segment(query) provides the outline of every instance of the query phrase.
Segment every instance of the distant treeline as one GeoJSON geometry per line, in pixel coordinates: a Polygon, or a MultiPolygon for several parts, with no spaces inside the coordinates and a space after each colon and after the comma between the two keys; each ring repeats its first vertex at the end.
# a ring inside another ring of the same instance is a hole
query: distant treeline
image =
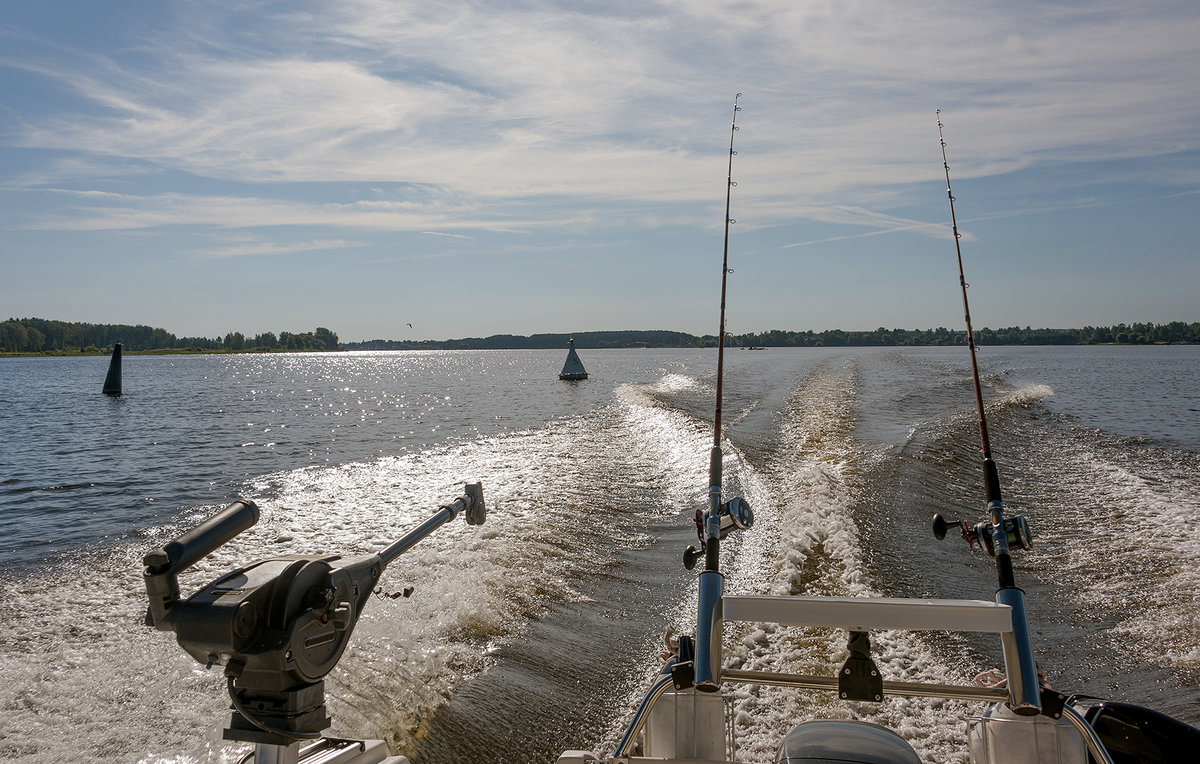
{"type": "MultiPolygon", "coordinates": [[[[700,336],[670,331],[601,331],[566,334],[505,335],[447,340],[376,340],[340,344],[336,334],[323,326],[305,333],[268,332],[249,337],[235,331],[222,337],[177,337],[163,329],[139,326],[74,323],[31,318],[12,319],[0,324],[0,353],[85,352],[109,348],[119,339],[129,351],[180,350],[246,352],[267,351],[483,349],[562,349],[572,337],[579,348],[694,347],[715,347],[718,339],[713,335],[700,336]]],[[[1051,345],[1200,343],[1200,323],[1175,322],[1164,324],[1139,323],[1077,329],[983,328],[974,332],[977,345],[1051,345]]],[[[966,345],[965,331],[942,328],[919,330],[879,328],[872,331],[825,330],[820,332],[772,330],[760,333],[732,334],[726,339],[729,346],[758,347],[916,346],[966,345]]]]}
{"type": "MultiPolygon", "coordinates": [[[[571,337],[580,349],[650,347],[716,347],[716,335],[697,336],[681,332],[659,331],[610,331],[567,334],[538,334],[530,336],[499,335],[451,340],[374,340],[342,345],[347,350],[469,349],[535,349],[564,348],[571,337]]],[[[977,345],[1055,345],[1120,343],[1140,344],[1200,343],[1200,323],[1171,322],[1167,324],[1139,323],[1077,329],[1040,329],[1013,327],[998,329],[983,328],[974,332],[977,345]]],[[[848,331],[836,329],[817,332],[773,330],[761,333],[732,334],[727,337],[727,346],[763,347],[894,346],[966,345],[966,331],[942,328],[919,330],[881,328],[871,331],[848,331]]]]}
{"type": "Polygon", "coordinates": [[[107,348],[120,340],[124,349],[132,351],[163,350],[193,350],[208,351],[221,350],[237,352],[282,350],[295,351],[336,350],[340,347],[336,334],[321,326],[312,332],[297,333],[283,332],[277,334],[268,331],[249,338],[239,332],[231,332],[222,337],[178,337],[162,329],[145,326],[73,323],[35,318],[9,319],[0,325],[0,352],[19,353],[59,352],[68,350],[84,352],[107,348]]]}
{"type": "MultiPolygon", "coordinates": [[[[1085,326],[1081,329],[1034,329],[1030,327],[984,328],[974,331],[976,345],[1079,345],[1115,343],[1124,344],[1147,344],[1200,343],[1200,322],[1186,323],[1177,321],[1166,324],[1136,323],[1102,327],[1085,326]]],[[[774,330],[758,334],[731,335],[730,344],[744,346],[791,346],[808,347],[831,346],[885,346],[966,345],[966,330],[950,330],[942,327],[923,330],[889,329],[881,327],[873,331],[849,331],[837,330],[794,332],[774,330]]],[[[713,345],[717,344],[715,337],[705,337],[713,345]]]]}
{"type": "MultiPolygon", "coordinates": [[[[702,339],[688,333],[657,330],[632,330],[628,331],[598,331],[569,334],[538,334],[526,336],[504,334],[480,338],[470,338],[447,340],[386,340],[378,339],[355,343],[346,343],[342,346],[348,350],[477,349],[557,349],[566,347],[569,339],[574,339],[578,347],[585,348],[680,347],[703,346],[702,339]]],[[[716,343],[715,338],[711,338],[713,347],[716,343]]]]}

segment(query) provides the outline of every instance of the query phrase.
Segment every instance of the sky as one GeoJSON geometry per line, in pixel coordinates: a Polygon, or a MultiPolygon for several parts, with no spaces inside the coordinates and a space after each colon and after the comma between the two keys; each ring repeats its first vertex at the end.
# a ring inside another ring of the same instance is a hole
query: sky
{"type": "Polygon", "coordinates": [[[343,0],[47,2],[0,5],[0,316],[158,326],[181,337],[330,328],[344,341],[638,329],[717,334],[731,132],[734,138],[727,313],[728,331],[964,327],[938,121],[940,108],[974,326],[1055,327],[1200,320],[1200,260],[1193,222],[1200,218],[1200,8],[1194,0],[1130,2],[857,2],[853,0],[584,0],[580,2],[343,0]]]}

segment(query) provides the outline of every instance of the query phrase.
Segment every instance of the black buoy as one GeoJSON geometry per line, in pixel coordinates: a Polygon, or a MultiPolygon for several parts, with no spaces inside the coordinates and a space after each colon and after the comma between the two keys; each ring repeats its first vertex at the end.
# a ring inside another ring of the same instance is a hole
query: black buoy
{"type": "Polygon", "coordinates": [[[114,345],[109,367],[103,388],[103,393],[112,396],[120,396],[122,392],[121,366],[122,344],[119,340],[114,345]]]}

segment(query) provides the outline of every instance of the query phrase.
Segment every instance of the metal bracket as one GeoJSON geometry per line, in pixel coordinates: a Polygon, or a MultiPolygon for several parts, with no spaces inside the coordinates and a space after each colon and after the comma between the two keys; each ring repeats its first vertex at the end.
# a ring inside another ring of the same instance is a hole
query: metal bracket
{"type": "Polygon", "coordinates": [[[1063,708],[1068,698],[1062,693],[1048,687],[1041,687],[1042,714],[1046,716],[1057,720],[1061,718],[1063,714],[1063,708]]]}
{"type": "Polygon", "coordinates": [[[695,684],[694,679],[694,663],[691,661],[673,664],[670,668],[670,672],[675,690],[680,691],[692,688],[695,684]]]}
{"type": "Polygon", "coordinates": [[[880,702],[883,698],[883,681],[876,665],[870,657],[870,644],[868,632],[852,631],[848,643],[850,654],[838,674],[838,683],[839,697],[845,700],[880,702]]]}

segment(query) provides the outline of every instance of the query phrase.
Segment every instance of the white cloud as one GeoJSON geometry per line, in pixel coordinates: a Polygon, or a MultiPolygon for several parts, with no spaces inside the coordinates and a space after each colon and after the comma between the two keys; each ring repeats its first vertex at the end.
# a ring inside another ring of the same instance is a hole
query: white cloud
{"type": "Polygon", "coordinates": [[[343,249],[366,246],[366,242],[360,242],[341,240],[318,240],[287,242],[246,240],[241,242],[214,248],[201,253],[205,256],[215,258],[274,255],[302,252],[343,249]]]}
{"type": "Polygon", "coordinates": [[[120,201],[127,203],[120,206],[110,204],[68,209],[56,215],[44,215],[27,223],[24,227],[30,230],[52,230],[75,231],[138,229],[168,226],[197,225],[231,229],[306,226],[324,226],[394,231],[423,231],[433,227],[465,229],[509,230],[515,225],[537,226],[539,221],[507,218],[497,222],[476,217],[473,210],[429,207],[402,203],[383,205],[378,203],[320,204],[252,197],[208,196],[170,193],[153,196],[105,198],[105,202],[120,201]]]}
{"type": "Polygon", "coordinates": [[[434,231],[421,231],[420,234],[425,235],[439,237],[462,239],[469,240],[474,238],[467,235],[434,231]]]}
{"type": "MultiPolygon", "coordinates": [[[[934,229],[918,221],[889,219],[897,189],[940,175],[933,109],[946,108],[952,164],[958,179],[1003,174],[1044,161],[1077,162],[1195,150],[1200,109],[1192,81],[1199,66],[1200,13],[1189,3],[1059,5],[1035,3],[886,5],[851,2],[664,2],[583,9],[536,4],[412,4],[362,0],[253,20],[246,30],[223,28],[219,19],[190,18],[142,51],[153,63],[138,68],[99,54],[35,68],[70,85],[99,111],[27,115],[22,145],[103,158],[105,172],[147,173],[148,168],[243,184],[411,183],[403,201],[346,201],[338,191],[316,192],[332,201],[298,203],[255,187],[253,200],[232,194],[164,193],[38,223],[74,230],[198,223],[225,227],[312,224],[394,230],[525,230],[632,213],[640,203],[660,205],[651,220],[686,222],[720,190],[725,122],[734,89],[745,91],[738,165],[739,204],[758,213],[760,226],[801,219],[876,226],[877,231],[934,229]]],[[[50,167],[27,177],[54,182],[50,167]]]]}

